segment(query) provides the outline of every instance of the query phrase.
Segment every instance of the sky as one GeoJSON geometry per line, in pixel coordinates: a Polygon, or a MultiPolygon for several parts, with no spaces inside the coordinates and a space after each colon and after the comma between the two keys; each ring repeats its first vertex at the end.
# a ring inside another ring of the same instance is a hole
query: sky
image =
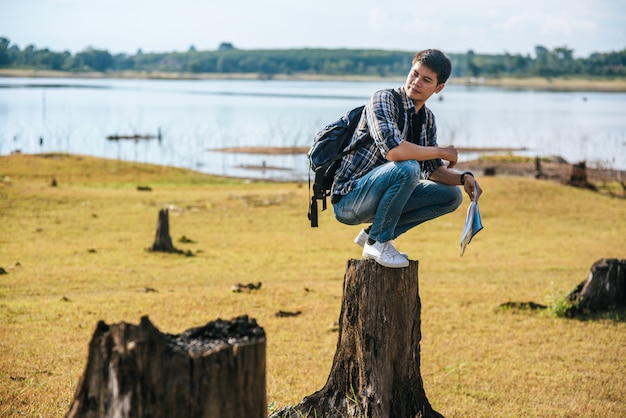
{"type": "Polygon", "coordinates": [[[214,50],[225,41],[241,49],[333,48],[401,50],[415,52],[427,48],[438,48],[447,53],[462,53],[472,50],[476,53],[495,54],[509,53],[533,56],[537,44],[550,49],[561,47],[573,48],[575,57],[585,57],[594,52],[620,51],[626,49],[626,0],[430,0],[424,1],[372,0],[62,0],[0,0],[0,35],[21,48],[32,45],[39,49],[47,48],[55,52],[68,51],[75,53],[90,48],[108,50],[111,54],[145,52],[185,52],[192,46],[199,50],[214,50]]]}

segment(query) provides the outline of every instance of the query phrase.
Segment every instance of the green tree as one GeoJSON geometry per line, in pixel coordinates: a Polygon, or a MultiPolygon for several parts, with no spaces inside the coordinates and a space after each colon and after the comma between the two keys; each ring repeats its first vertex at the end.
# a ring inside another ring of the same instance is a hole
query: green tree
{"type": "Polygon", "coordinates": [[[478,77],[481,73],[479,65],[476,63],[476,59],[475,54],[473,50],[469,50],[466,55],[466,64],[467,72],[468,70],[470,76],[474,77],[478,77]]]}
{"type": "Polygon", "coordinates": [[[35,65],[34,61],[35,49],[34,45],[31,44],[24,48],[19,56],[20,57],[18,63],[23,66],[28,67],[34,67],[35,65]]]}
{"type": "Polygon", "coordinates": [[[596,53],[592,54],[586,59],[582,60],[581,66],[583,67],[582,71],[587,74],[598,76],[622,77],[626,77],[626,49],[621,51],[606,53],[596,53]]]}
{"type": "Polygon", "coordinates": [[[112,56],[108,51],[89,48],[82,52],[77,53],[76,58],[77,64],[84,69],[91,69],[89,70],[104,72],[112,68],[114,60],[112,56]]]}
{"type": "Polygon", "coordinates": [[[551,65],[550,53],[548,49],[542,46],[536,46],[535,49],[536,58],[535,63],[533,67],[533,72],[537,75],[544,77],[553,77],[553,71],[551,65]]]}
{"type": "Polygon", "coordinates": [[[223,42],[219,45],[218,50],[221,51],[228,51],[236,49],[231,42],[223,42]]]}
{"type": "Polygon", "coordinates": [[[4,67],[9,65],[10,63],[9,47],[10,43],[9,39],[1,37],[0,38],[0,67],[4,67]]]}

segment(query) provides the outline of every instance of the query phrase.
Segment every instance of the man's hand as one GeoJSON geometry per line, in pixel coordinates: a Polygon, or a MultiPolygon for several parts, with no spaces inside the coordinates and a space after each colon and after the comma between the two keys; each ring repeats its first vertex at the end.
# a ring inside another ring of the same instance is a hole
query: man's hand
{"type": "Polygon", "coordinates": [[[446,167],[451,168],[453,168],[456,164],[458,160],[458,150],[452,145],[448,145],[450,146],[443,147],[439,147],[440,151],[441,149],[442,154],[440,158],[449,162],[448,166],[446,167]]]}
{"type": "Polygon", "coordinates": [[[473,200],[477,201],[482,193],[482,189],[479,185],[475,180],[473,176],[467,173],[464,177],[464,189],[472,201],[473,200]],[[476,198],[473,196],[476,195],[476,198]]]}

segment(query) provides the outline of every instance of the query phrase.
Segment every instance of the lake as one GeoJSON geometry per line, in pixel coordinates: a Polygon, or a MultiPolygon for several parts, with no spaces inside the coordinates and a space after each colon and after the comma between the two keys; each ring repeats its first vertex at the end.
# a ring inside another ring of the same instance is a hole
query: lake
{"type": "MultiPolygon", "coordinates": [[[[279,147],[309,147],[316,131],[354,107],[364,103],[375,90],[399,86],[400,82],[346,82],[322,81],[80,79],[0,78],[0,155],[7,155],[18,150],[24,153],[61,152],[180,167],[217,175],[283,180],[303,180],[308,178],[308,163],[305,155],[273,155],[218,152],[219,148],[256,146],[279,147]],[[108,136],[148,136],[152,139],[108,140],[108,136]]],[[[626,170],[626,93],[518,91],[480,86],[447,85],[441,94],[433,96],[427,104],[437,117],[439,144],[473,148],[500,147],[525,150],[511,152],[517,155],[536,156],[561,156],[571,163],[587,161],[588,166],[626,170]]],[[[476,158],[480,153],[470,152],[460,154],[460,161],[476,158]]]]}

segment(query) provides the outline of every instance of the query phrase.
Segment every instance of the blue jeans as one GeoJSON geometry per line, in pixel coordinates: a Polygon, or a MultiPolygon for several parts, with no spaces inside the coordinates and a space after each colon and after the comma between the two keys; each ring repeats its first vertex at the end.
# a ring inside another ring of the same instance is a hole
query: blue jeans
{"type": "Polygon", "coordinates": [[[352,225],[371,222],[372,226],[369,232],[370,238],[380,242],[385,242],[396,238],[410,229],[424,222],[454,211],[459,207],[462,201],[462,193],[459,187],[447,185],[427,180],[420,180],[420,164],[413,160],[397,162],[389,162],[375,168],[360,179],[354,188],[338,202],[333,205],[335,217],[341,223],[352,225]]]}

